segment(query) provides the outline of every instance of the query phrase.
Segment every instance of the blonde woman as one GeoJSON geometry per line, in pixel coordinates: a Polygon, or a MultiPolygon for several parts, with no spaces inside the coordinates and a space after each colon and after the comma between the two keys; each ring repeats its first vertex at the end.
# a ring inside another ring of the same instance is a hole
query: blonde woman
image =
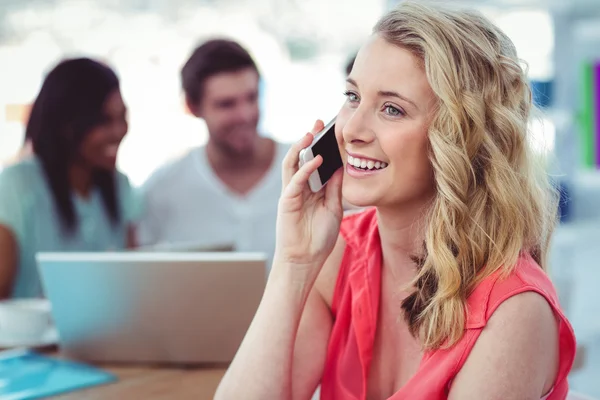
{"type": "Polygon", "coordinates": [[[305,182],[321,162],[320,157],[297,170],[298,152],[312,141],[310,133],[292,148],[284,162],[284,187],[279,206],[276,257],[263,300],[247,335],[217,392],[217,399],[308,399],[320,383],[322,399],[406,399],[515,400],[564,399],[568,390],[567,376],[574,358],[575,340],[571,327],[561,311],[554,288],[545,273],[548,242],[556,216],[556,199],[545,175],[529,151],[527,127],[532,97],[512,43],[500,30],[479,14],[405,2],[378,22],[370,39],[360,50],[347,84],[346,101],[339,112],[336,134],[346,162],[322,193],[311,194],[305,182]],[[370,209],[342,219],[341,195],[353,204],[370,209]]]}

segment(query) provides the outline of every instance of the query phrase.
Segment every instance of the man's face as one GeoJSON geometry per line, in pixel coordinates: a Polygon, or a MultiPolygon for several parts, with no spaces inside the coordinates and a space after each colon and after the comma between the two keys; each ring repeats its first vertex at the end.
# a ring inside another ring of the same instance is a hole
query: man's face
{"type": "Polygon", "coordinates": [[[259,75],[253,68],[246,68],[238,71],[220,73],[207,78],[204,84],[200,102],[196,105],[189,106],[197,117],[203,118],[208,128],[210,140],[225,153],[235,157],[246,156],[253,153],[258,136],[257,127],[259,119],[258,94],[259,75]]]}

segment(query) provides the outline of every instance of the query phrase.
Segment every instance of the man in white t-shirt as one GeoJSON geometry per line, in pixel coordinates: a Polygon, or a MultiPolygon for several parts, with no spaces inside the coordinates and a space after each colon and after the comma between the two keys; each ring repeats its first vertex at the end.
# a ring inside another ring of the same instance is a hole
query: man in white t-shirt
{"type": "Polygon", "coordinates": [[[145,214],[138,228],[140,245],[174,244],[198,247],[232,247],[237,251],[263,251],[271,260],[274,253],[276,213],[281,187],[281,164],[288,146],[258,135],[259,107],[258,102],[259,72],[249,53],[237,43],[229,40],[215,39],[204,43],[195,50],[181,71],[182,84],[188,108],[195,116],[204,120],[208,128],[209,138],[206,145],[193,150],[183,157],[161,168],[152,175],[142,188],[145,200],[145,214]]]}

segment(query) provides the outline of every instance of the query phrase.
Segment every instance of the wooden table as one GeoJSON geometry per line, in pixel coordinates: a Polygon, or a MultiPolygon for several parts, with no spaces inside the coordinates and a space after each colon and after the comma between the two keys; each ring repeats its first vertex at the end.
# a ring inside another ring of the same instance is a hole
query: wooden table
{"type": "MultiPolygon", "coordinates": [[[[53,397],[53,399],[82,399],[86,400],[96,399],[100,400],[111,399],[193,399],[205,400],[212,399],[219,383],[227,369],[223,366],[199,367],[166,367],[146,366],[96,365],[97,367],[116,375],[118,379],[116,382],[75,391],[62,395],[53,397]]],[[[47,355],[61,357],[58,353],[52,352],[47,355]]]]}

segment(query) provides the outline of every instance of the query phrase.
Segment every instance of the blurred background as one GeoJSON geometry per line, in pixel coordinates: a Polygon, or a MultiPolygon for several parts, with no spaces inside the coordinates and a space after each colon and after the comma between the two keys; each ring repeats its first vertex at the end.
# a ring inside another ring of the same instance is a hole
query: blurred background
{"type": "MultiPolygon", "coordinates": [[[[156,168],[206,140],[206,129],[202,122],[186,113],[178,72],[195,45],[208,37],[225,36],[235,39],[251,51],[262,73],[262,110],[261,133],[281,141],[292,142],[309,129],[316,118],[327,120],[335,115],[343,99],[345,65],[357,50],[379,16],[398,1],[390,0],[0,0],[0,164],[8,162],[21,150],[29,106],[39,89],[45,75],[61,58],[82,55],[102,60],[116,69],[121,79],[123,96],[129,108],[130,131],[119,151],[118,165],[136,187],[141,185],[156,168]]],[[[565,309],[575,328],[580,345],[577,369],[572,373],[571,384],[574,389],[600,397],[600,265],[600,79],[600,0],[474,0],[461,3],[477,8],[498,24],[513,40],[521,57],[527,64],[536,102],[543,113],[531,121],[531,139],[537,152],[547,157],[548,170],[563,189],[562,222],[553,240],[551,259],[552,274],[565,309]]]]}

